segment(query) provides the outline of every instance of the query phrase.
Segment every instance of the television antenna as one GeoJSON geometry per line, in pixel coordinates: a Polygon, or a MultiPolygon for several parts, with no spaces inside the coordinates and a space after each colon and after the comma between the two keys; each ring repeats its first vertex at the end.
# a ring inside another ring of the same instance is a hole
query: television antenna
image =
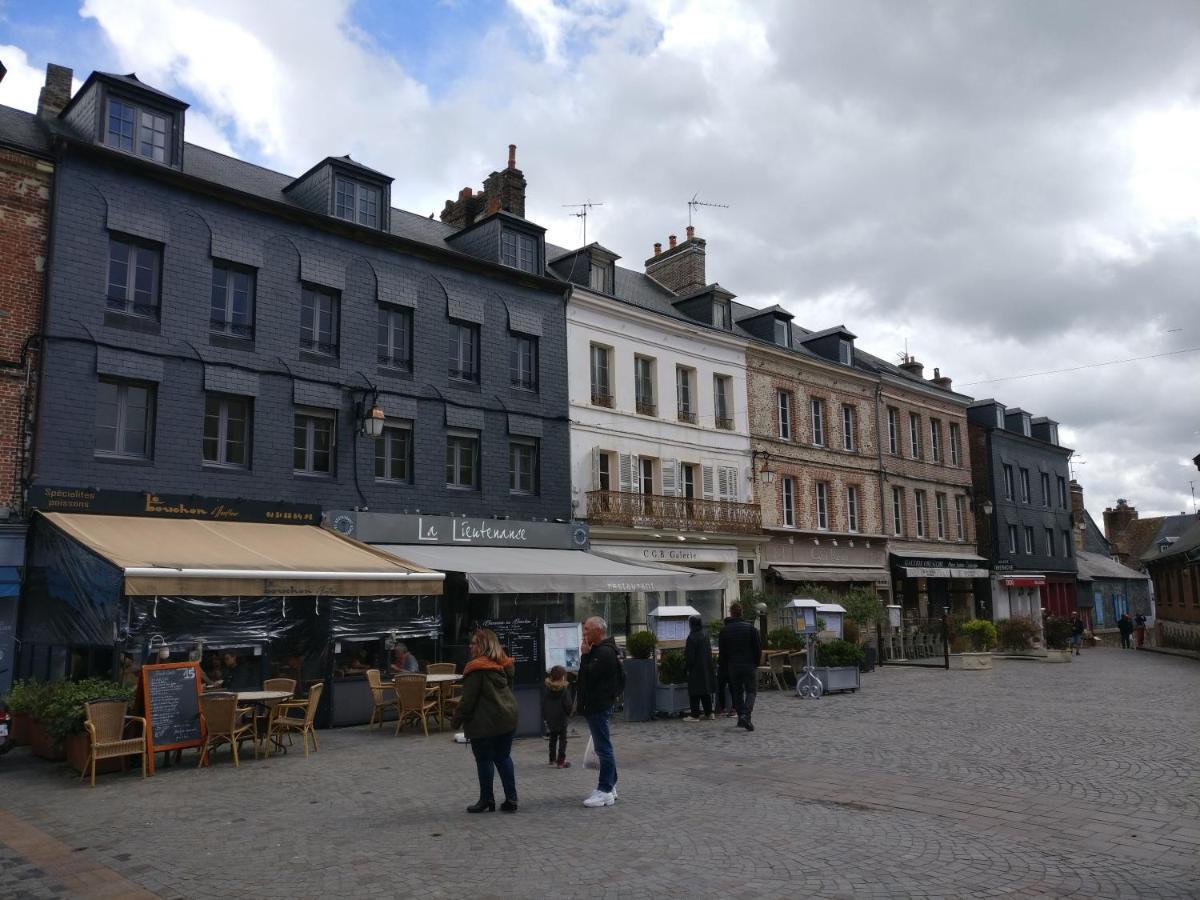
{"type": "Polygon", "coordinates": [[[1197,507],[1197,503],[1195,487],[1195,481],[1189,481],[1189,485],[1191,489],[1191,492],[1193,504],[1193,511],[1195,515],[1198,512],[1197,507]]]}
{"type": "Polygon", "coordinates": [[[1071,480],[1076,480],[1075,466],[1086,465],[1088,461],[1085,459],[1077,458],[1073,455],[1068,458],[1069,470],[1069,475],[1071,480]]]}
{"type": "Polygon", "coordinates": [[[692,227],[692,222],[693,214],[698,207],[723,208],[730,208],[729,204],[702,201],[698,199],[698,191],[688,203],[689,212],[688,217],[688,225],[692,227]]]}
{"type": "Polygon", "coordinates": [[[593,202],[587,199],[584,203],[576,204],[563,204],[562,208],[571,208],[579,211],[570,214],[582,220],[583,240],[583,245],[587,246],[587,237],[586,233],[587,223],[587,219],[589,212],[592,208],[605,205],[603,202],[593,202]]]}

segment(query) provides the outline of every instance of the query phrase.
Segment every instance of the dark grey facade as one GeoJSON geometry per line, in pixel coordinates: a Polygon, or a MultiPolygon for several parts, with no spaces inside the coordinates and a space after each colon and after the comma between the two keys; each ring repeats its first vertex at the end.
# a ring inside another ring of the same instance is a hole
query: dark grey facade
{"type": "Polygon", "coordinates": [[[105,97],[138,92],[137,81],[88,79],[95,96],[78,96],[65,116],[47,124],[62,151],[56,191],[46,321],[46,350],[32,485],[304,502],[330,508],[541,519],[570,518],[565,289],[539,273],[525,274],[500,265],[499,254],[463,253],[446,242],[458,229],[387,208],[390,179],[343,158],[328,159],[297,181],[182,142],[183,109],[170,126],[179,131],[176,158],[165,164],[105,146],[105,97]],[[150,389],[151,426],[144,460],[98,450],[100,382],[150,389]],[[131,315],[107,301],[113,238],[157,249],[157,297],[152,314],[131,315]],[[248,458],[240,467],[204,461],[206,397],[233,397],[250,410],[248,458]],[[215,263],[249,273],[253,283],[252,333],[233,336],[210,326],[215,263]],[[410,467],[404,478],[376,478],[376,440],[362,433],[359,421],[372,404],[381,407],[391,425],[411,433],[410,467]],[[310,410],[333,419],[332,473],[306,474],[296,471],[297,413],[310,410]],[[379,190],[378,227],[366,227],[318,210],[335,192],[330,182],[341,172],[379,190]],[[301,346],[302,295],[306,288],[335,299],[333,353],[301,346]],[[411,367],[379,364],[380,308],[411,318],[411,367]],[[479,455],[474,489],[447,486],[447,434],[477,432],[479,455]],[[448,349],[452,319],[476,332],[477,373],[473,381],[451,378],[448,349]],[[509,375],[514,331],[536,342],[536,390],[518,389],[509,375]],[[511,490],[510,440],[537,448],[533,489],[511,490]]]}
{"type": "Polygon", "coordinates": [[[1068,460],[1074,451],[1058,444],[1057,423],[1044,418],[1033,418],[1022,409],[1008,409],[991,399],[974,402],[967,410],[979,553],[988,559],[993,573],[990,586],[977,585],[979,607],[1001,619],[1017,613],[1015,607],[1009,608],[1007,595],[1036,591],[1037,596],[1021,597],[1021,613],[1037,612],[1028,608],[1030,598],[1051,614],[1066,614],[1075,609],[1077,569],[1068,460]],[[985,501],[993,508],[989,516],[984,510],[985,501]]]}

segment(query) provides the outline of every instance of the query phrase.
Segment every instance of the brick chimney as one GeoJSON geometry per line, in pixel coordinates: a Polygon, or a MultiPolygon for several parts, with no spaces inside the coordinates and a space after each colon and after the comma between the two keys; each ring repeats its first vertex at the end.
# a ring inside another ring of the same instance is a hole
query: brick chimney
{"type": "Polygon", "coordinates": [[[1073,528],[1072,529],[1075,547],[1076,551],[1084,551],[1085,521],[1085,512],[1083,496],[1083,489],[1080,483],[1071,478],[1069,485],[1071,503],[1073,528]]]}
{"type": "Polygon", "coordinates": [[[951,390],[952,382],[948,376],[941,376],[940,369],[935,367],[933,377],[930,382],[935,386],[943,390],[949,391],[951,390]]]}
{"type": "Polygon", "coordinates": [[[687,239],[678,244],[676,235],[669,235],[667,248],[664,252],[656,242],[654,255],[645,261],[645,272],[676,294],[686,294],[706,286],[705,259],[705,239],[695,237],[693,226],[688,226],[687,239]]]}
{"type": "Polygon", "coordinates": [[[1106,508],[1103,514],[1105,536],[1114,546],[1131,524],[1139,518],[1137,509],[1128,505],[1126,498],[1118,498],[1116,507],[1106,508]]]}
{"type": "Polygon", "coordinates": [[[923,378],[923,364],[917,361],[915,357],[906,355],[903,361],[898,367],[903,371],[918,378],[923,378]]]}
{"type": "Polygon", "coordinates": [[[516,165],[516,144],[509,144],[507,165],[504,170],[492,172],[484,182],[482,192],[475,194],[469,186],[461,190],[457,200],[447,201],[440,215],[441,221],[459,228],[465,228],[486,215],[502,210],[523,218],[525,214],[525,197],[527,183],[521,171],[516,165]]]}
{"type": "Polygon", "coordinates": [[[68,68],[51,63],[46,66],[46,76],[44,85],[40,91],[37,114],[39,118],[47,119],[57,117],[70,100],[71,96],[73,70],[68,68]]]}

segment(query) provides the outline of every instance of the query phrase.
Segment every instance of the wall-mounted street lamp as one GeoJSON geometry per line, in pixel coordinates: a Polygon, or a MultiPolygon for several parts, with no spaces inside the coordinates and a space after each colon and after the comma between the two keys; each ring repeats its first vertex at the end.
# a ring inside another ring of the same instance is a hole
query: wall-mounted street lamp
{"type": "Polygon", "coordinates": [[[771,455],[768,451],[762,450],[755,450],[752,455],[752,461],[762,458],[762,468],[760,474],[760,480],[765,484],[769,484],[773,482],[774,474],[769,468],[771,455]]]}
{"type": "Polygon", "coordinates": [[[379,437],[382,433],[386,417],[382,409],[377,405],[373,404],[363,415],[361,421],[362,433],[373,438],[379,437]]]}

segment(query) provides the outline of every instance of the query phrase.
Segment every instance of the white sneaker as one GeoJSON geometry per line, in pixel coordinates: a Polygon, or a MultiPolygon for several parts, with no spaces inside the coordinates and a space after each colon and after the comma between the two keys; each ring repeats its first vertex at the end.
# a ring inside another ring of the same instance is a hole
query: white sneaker
{"type": "Polygon", "coordinates": [[[603,792],[597,789],[587,798],[583,802],[584,807],[594,808],[614,805],[616,798],[615,793],[603,792]]]}

